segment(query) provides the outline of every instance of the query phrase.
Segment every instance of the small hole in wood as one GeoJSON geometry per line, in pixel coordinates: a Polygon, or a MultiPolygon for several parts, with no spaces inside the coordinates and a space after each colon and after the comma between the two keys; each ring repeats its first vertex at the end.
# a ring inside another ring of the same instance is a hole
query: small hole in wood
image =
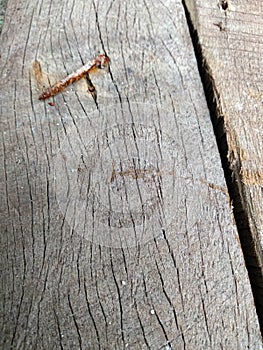
{"type": "Polygon", "coordinates": [[[219,28],[221,32],[224,31],[226,31],[226,29],[221,21],[217,23],[215,23],[213,24],[219,28]]]}
{"type": "Polygon", "coordinates": [[[225,11],[227,10],[229,6],[228,1],[224,0],[221,0],[220,3],[221,8],[225,11]]]}

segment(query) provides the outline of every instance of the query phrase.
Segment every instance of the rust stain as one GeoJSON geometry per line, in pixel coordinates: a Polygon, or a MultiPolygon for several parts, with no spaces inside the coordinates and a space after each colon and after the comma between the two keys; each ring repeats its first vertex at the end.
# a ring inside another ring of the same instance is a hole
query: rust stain
{"type": "Polygon", "coordinates": [[[42,90],[45,85],[48,84],[49,80],[47,76],[43,70],[41,64],[39,60],[35,60],[32,65],[33,76],[34,76],[37,86],[38,90],[42,90]]]}
{"type": "Polygon", "coordinates": [[[234,173],[237,178],[245,185],[259,186],[263,186],[263,172],[259,169],[254,169],[244,168],[242,162],[250,160],[249,152],[245,150],[238,145],[238,138],[236,132],[232,128],[227,131],[227,137],[229,146],[228,157],[230,164],[231,169],[234,173]]]}
{"type": "Polygon", "coordinates": [[[38,89],[42,89],[43,81],[43,74],[40,62],[37,60],[36,59],[33,63],[33,72],[37,85],[38,89]]]}
{"type": "Polygon", "coordinates": [[[143,178],[143,179],[148,175],[150,174],[151,175],[153,174],[155,170],[153,169],[129,169],[125,171],[120,171],[115,174],[118,175],[122,177],[129,176],[130,176],[134,179],[138,179],[143,178]]]}
{"type": "Polygon", "coordinates": [[[241,178],[242,183],[245,185],[259,186],[263,186],[263,172],[259,170],[255,171],[256,170],[244,169],[242,168],[240,172],[241,178]]]}
{"type": "Polygon", "coordinates": [[[142,169],[136,169],[132,168],[125,170],[120,171],[116,171],[115,167],[115,163],[113,163],[112,166],[112,170],[111,175],[108,182],[111,183],[115,180],[117,176],[124,177],[132,177],[132,179],[140,179],[147,180],[151,179],[151,180],[155,177],[160,177],[166,175],[171,175],[175,176],[177,172],[173,171],[161,171],[154,168],[142,169]]]}
{"type": "Polygon", "coordinates": [[[250,88],[248,91],[248,94],[250,98],[260,101],[260,102],[263,101],[263,93],[250,88]]]}
{"type": "Polygon", "coordinates": [[[199,180],[204,184],[205,184],[210,188],[215,189],[213,190],[218,190],[225,194],[225,195],[229,197],[228,191],[226,187],[223,187],[207,181],[203,179],[199,180]]]}

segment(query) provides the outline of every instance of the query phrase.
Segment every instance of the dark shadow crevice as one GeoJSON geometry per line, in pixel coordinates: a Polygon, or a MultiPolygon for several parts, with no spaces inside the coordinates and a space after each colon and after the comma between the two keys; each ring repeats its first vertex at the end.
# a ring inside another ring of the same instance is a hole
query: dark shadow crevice
{"type": "MultiPolygon", "coordinates": [[[[229,194],[233,207],[233,212],[235,219],[241,245],[249,277],[257,313],[262,335],[263,333],[263,263],[262,251],[256,227],[253,222],[253,217],[246,202],[245,185],[242,183],[240,175],[241,167],[241,159],[235,159],[235,165],[231,164],[229,160],[229,150],[226,133],[224,116],[222,111],[219,94],[209,66],[204,55],[199,39],[198,33],[195,29],[191,19],[191,15],[184,0],[182,0],[188,26],[194,49],[200,75],[202,82],[205,95],[211,118],[224,172],[229,194]]],[[[227,2],[223,0],[223,5],[226,6],[227,2]]]]}

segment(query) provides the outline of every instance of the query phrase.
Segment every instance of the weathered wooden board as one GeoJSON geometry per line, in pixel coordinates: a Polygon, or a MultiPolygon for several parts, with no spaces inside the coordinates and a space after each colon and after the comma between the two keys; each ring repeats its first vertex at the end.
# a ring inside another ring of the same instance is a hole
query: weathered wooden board
{"type": "Polygon", "coordinates": [[[263,83],[262,78],[263,56],[263,46],[262,42],[263,30],[263,5],[262,1],[255,0],[247,2],[236,0],[216,0],[210,1],[186,0],[192,23],[197,32],[202,52],[202,58],[207,74],[211,76],[218,114],[218,118],[223,122],[226,139],[229,165],[232,173],[233,187],[238,198],[235,204],[237,208],[237,218],[244,250],[260,318],[263,328],[263,191],[263,126],[263,83]]]}
{"type": "Polygon", "coordinates": [[[1,240],[1,349],[263,349],[250,286],[228,200],[223,174],[181,1],[64,1],[26,2],[10,0],[1,39],[1,162],[3,166],[1,180],[2,203],[1,240]],[[105,49],[111,58],[111,72],[93,79],[98,91],[98,110],[84,84],[79,84],[54,98],[54,106],[38,100],[41,81],[37,80],[32,66],[36,59],[41,63],[44,84],[52,83],[105,49]]]}
{"type": "Polygon", "coordinates": [[[4,16],[7,3],[7,0],[0,0],[0,33],[2,28],[4,16]]]}

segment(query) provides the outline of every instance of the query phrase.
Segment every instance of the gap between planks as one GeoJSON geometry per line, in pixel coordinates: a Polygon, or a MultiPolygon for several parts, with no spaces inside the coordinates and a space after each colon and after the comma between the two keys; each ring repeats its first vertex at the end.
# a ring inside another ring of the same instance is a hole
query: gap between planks
{"type": "MultiPolygon", "coordinates": [[[[257,234],[253,232],[249,224],[249,215],[242,193],[242,186],[239,175],[241,171],[240,163],[237,163],[235,169],[232,168],[228,157],[229,151],[223,114],[221,106],[220,95],[217,89],[215,81],[210,68],[203,51],[199,38],[199,34],[195,27],[191,17],[195,16],[194,10],[188,7],[185,0],[181,0],[183,5],[188,26],[194,49],[200,75],[212,122],[227,185],[231,203],[233,204],[233,212],[235,219],[242,249],[250,281],[256,309],[259,321],[261,332],[263,335],[263,314],[262,291],[263,279],[262,270],[262,252],[260,243],[257,234]]],[[[224,6],[227,6],[227,1],[221,1],[220,5],[224,11],[224,6]]],[[[218,24],[220,31],[224,30],[220,23],[218,24]]]]}

